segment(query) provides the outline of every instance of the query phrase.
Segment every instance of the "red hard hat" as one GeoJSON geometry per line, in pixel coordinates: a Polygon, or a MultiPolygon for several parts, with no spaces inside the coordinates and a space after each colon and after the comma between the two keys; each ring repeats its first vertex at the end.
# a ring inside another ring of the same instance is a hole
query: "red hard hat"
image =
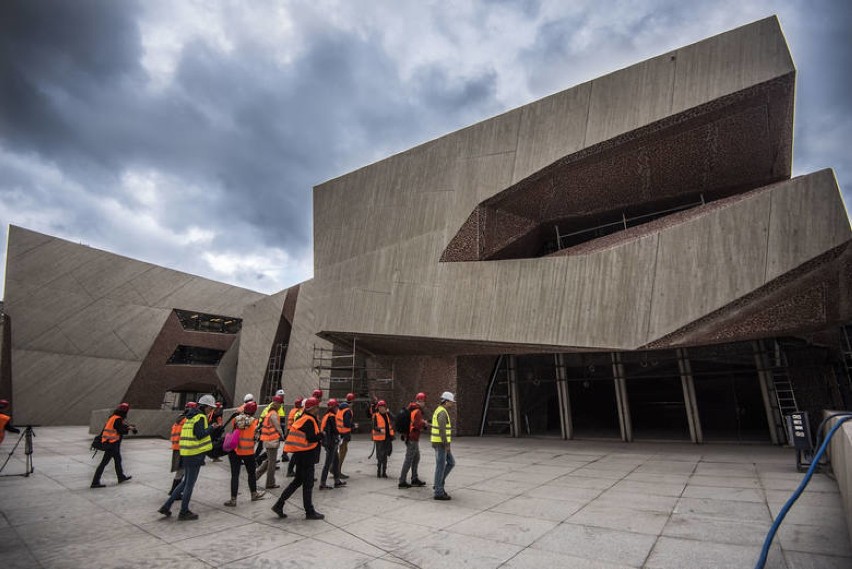
{"type": "Polygon", "coordinates": [[[217,401],[216,403],[216,407],[219,408],[223,407],[222,406],[222,403],[217,401]]]}
{"type": "Polygon", "coordinates": [[[319,405],[319,400],[315,397],[311,397],[304,401],[304,409],[306,410],[310,409],[319,405]]]}
{"type": "Polygon", "coordinates": [[[273,397],[273,402],[277,403],[282,404],[284,400],[282,396],[278,395],[277,395],[273,397]]]}
{"type": "Polygon", "coordinates": [[[316,398],[319,400],[321,400],[323,396],[323,392],[321,389],[317,389],[312,392],[312,397],[316,398]]]}
{"type": "Polygon", "coordinates": [[[417,400],[426,400],[426,395],[424,392],[418,392],[415,398],[417,400]]]}
{"type": "Polygon", "coordinates": [[[294,402],[294,406],[298,408],[302,407],[303,402],[303,398],[296,398],[294,402]]]}
{"type": "Polygon", "coordinates": [[[186,409],[191,409],[196,408],[198,407],[197,402],[192,401],[188,401],[185,406],[186,409]]]}
{"type": "Polygon", "coordinates": [[[354,400],[355,398],[355,394],[353,393],[348,393],[346,396],[346,400],[350,402],[354,400]]]}
{"type": "Polygon", "coordinates": [[[0,408],[5,408],[9,406],[9,401],[4,399],[0,399],[0,408]]]}
{"type": "Polygon", "coordinates": [[[129,403],[123,402],[118,406],[118,410],[124,411],[128,411],[130,408],[130,407],[129,403]]]}
{"type": "Polygon", "coordinates": [[[382,406],[387,406],[387,404],[385,400],[379,400],[376,405],[377,407],[382,406]]]}
{"type": "Polygon", "coordinates": [[[337,399],[333,398],[330,398],[327,403],[327,405],[329,408],[338,406],[338,402],[337,399]]]}
{"type": "Polygon", "coordinates": [[[257,403],[253,401],[248,401],[244,406],[244,413],[248,414],[250,415],[255,413],[257,409],[257,403]]]}

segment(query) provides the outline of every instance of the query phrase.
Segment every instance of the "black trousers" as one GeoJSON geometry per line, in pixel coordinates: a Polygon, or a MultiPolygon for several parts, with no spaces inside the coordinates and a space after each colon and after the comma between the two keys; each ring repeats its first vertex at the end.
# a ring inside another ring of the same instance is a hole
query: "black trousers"
{"type": "Polygon", "coordinates": [[[100,483],[101,477],[106,467],[110,460],[114,461],[116,475],[119,480],[125,477],[122,467],[122,460],[120,452],[120,442],[118,443],[108,445],[105,451],[101,462],[94,473],[93,483],[100,483]]]}
{"type": "Polygon", "coordinates": [[[333,441],[333,445],[323,445],[325,449],[325,460],[320,479],[322,485],[326,485],[329,472],[331,472],[335,482],[340,481],[339,460],[337,450],[337,441],[333,441]]]}
{"type": "Polygon", "coordinates": [[[312,500],[312,496],[315,471],[315,453],[308,451],[304,452],[296,452],[292,454],[291,463],[295,463],[295,477],[291,482],[284,490],[276,502],[275,507],[282,507],[287,499],[294,494],[300,486],[302,489],[303,506],[306,514],[315,512],[312,500]]]}
{"type": "Polygon", "coordinates": [[[249,488],[252,493],[256,492],[256,461],[254,455],[237,455],[234,451],[228,454],[231,470],[231,496],[235,498],[238,494],[240,466],[244,464],[248,477],[248,484],[249,488]]]}
{"type": "Polygon", "coordinates": [[[377,463],[380,470],[382,472],[386,471],[388,458],[392,452],[392,440],[387,439],[379,441],[376,441],[376,451],[377,463]]]}

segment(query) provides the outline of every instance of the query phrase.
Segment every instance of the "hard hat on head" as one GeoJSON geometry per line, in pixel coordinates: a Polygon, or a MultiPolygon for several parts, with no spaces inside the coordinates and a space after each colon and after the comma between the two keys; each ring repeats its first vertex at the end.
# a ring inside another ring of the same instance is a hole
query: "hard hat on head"
{"type": "Polygon", "coordinates": [[[118,405],[118,410],[125,411],[129,411],[130,407],[129,403],[123,402],[122,403],[118,405]]]}
{"type": "Polygon", "coordinates": [[[312,397],[317,398],[315,399],[321,400],[323,396],[323,392],[321,389],[317,389],[312,392],[312,397]]]}
{"type": "Polygon", "coordinates": [[[215,405],[217,409],[218,408],[221,408],[223,406],[221,402],[217,401],[215,405]]]}
{"type": "Polygon", "coordinates": [[[253,401],[250,401],[245,404],[244,409],[244,413],[250,415],[254,414],[256,412],[257,408],[257,403],[253,401]]]}
{"type": "Polygon", "coordinates": [[[3,409],[9,406],[9,401],[5,399],[0,399],[0,409],[3,409]]]}
{"type": "Polygon", "coordinates": [[[327,403],[327,406],[330,408],[336,407],[338,406],[338,402],[337,399],[333,398],[330,398],[327,403]]]}
{"type": "Polygon", "coordinates": [[[441,398],[444,401],[455,402],[454,396],[453,393],[449,392],[450,391],[446,391],[442,393],[441,398]]]}
{"type": "Polygon", "coordinates": [[[319,400],[314,397],[310,397],[304,401],[304,409],[307,410],[318,406],[319,404],[319,400]]]}
{"type": "Polygon", "coordinates": [[[246,394],[244,398],[244,402],[254,401],[254,397],[253,394],[249,393],[247,394],[246,394]]]}
{"type": "Polygon", "coordinates": [[[296,398],[294,402],[294,406],[298,408],[301,408],[303,403],[303,398],[296,398]]]}
{"type": "Polygon", "coordinates": [[[273,398],[273,401],[274,403],[283,404],[284,398],[283,400],[283,396],[279,395],[275,395],[273,398]]]}
{"type": "Polygon", "coordinates": [[[379,400],[376,405],[378,406],[376,407],[382,407],[382,406],[386,407],[387,405],[386,401],[384,400],[379,400]]]}
{"type": "Polygon", "coordinates": [[[199,406],[215,407],[216,402],[213,396],[209,394],[206,394],[199,398],[198,403],[199,406]]]}
{"type": "Polygon", "coordinates": [[[348,393],[346,396],[346,400],[349,402],[353,401],[355,398],[355,394],[353,393],[348,393]]]}
{"type": "Polygon", "coordinates": [[[198,405],[196,402],[192,401],[188,401],[185,406],[186,409],[194,409],[198,407],[198,405]]]}
{"type": "Polygon", "coordinates": [[[279,389],[276,391],[276,395],[279,396],[283,397],[285,394],[284,390],[283,389],[279,389]]]}
{"type": "Polygon", "coordinates": [[[426,399],[427,398],[425,393],[424,392],[420,392],[416,394],[415,400],[421,400],[425,401],[426,399]]]}

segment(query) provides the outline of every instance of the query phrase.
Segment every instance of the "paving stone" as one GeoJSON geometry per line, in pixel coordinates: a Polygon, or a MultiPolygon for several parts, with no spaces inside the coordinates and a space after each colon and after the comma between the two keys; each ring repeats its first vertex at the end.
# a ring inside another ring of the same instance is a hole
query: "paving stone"
{"type": "Polygon", "coordinates": [[[784,555],[788,563],[789,567],[797,569],[849,569],[852,565],[852,557],[841,557],[821,555],[810,553],[803,553],[792,551],[785,551],[784,555]]]}
{"type": "Polygon", "coordinates": [[[713,499],[681,498],[676,507],[674,513],[689,515],[696,515],[721,519],[764,522],[771,521],[766,503],[757,503],[729,500],[713,499]]]}
{"type": "Polygon", "coordinates": [[[766,501],[764,494],[761,490],[753,488],[734,488],[703,486],[691,484],[684,491],[683,498],[694,498],[719,499],[735,501],[762,503],[766,501]]]}
{"type": "Polygon", "coordinates": [[[607,506],[599,506],[594,502],[568,518],[570,523],[606,528],[651,535],[659,535],[668,520],[668,514],[650,512],[607,506]]]}
{"type": "Polygon", "coordinates": [[[538,498],[525,495],[510,499],[493,507],[490,511],[559,522],[563,521],[569,517],[581,508],[586,505],[586,501],[574,501],[558,500],[550,498],[538,498]]]}
{"type": "MultiPolygon", "coordinates": [[[[760,553],[760,547],[724,544],[665,537],[661,537],[657,542],[644,566],[645,569],[717,569],[721,568],[730,569],[753,569],[760,553]]],[[[787,568],[779,551],[776,547],[767,565],[767,569],[771,567],[778,569],[787,568]]]]}
{"type": "Polygon", "coordinates": [[[663,529],[662,534],[671,537],[689,538],[698,541],[703,541],[741,545],[761,546],[770,527],[772,522],[737,521],[716,519],[692,515],[673,514],[663,529]]]}
{"type": "Polygon", "coordinates": [[[401,549],[394,551],[394,555],[422,569],[457,569],[461,567],[476,569],[492,569],[499,566],[516,555],[523,547],[466,535],[439,531],[430,534],[424,538],[411,542],[401,549]]]}
{"type": "Polygon", "coordinates": [[[568,523],[562,523],[530,546],[534,549],[549,551],[593,560],[640,567],[646,558],[657,538],[653,536],[568,523]]]}
{"type": "Polygon", "coordinates": [[[543,520],[491,511],[486,511],[461,521],[444,530],[448,532],[478,537],[498,542],[522,546],[527,546],[555,527],[558,522],[543,520]]]}
{"type": "Polygon", "coordinates": [[[525,549],[503,566],[502,569],[527,569],[532,567],[541,568],[599,569],[632,569],[630,565],[608,563],[603,561],[588,559],[541,550],[525,549]]]}

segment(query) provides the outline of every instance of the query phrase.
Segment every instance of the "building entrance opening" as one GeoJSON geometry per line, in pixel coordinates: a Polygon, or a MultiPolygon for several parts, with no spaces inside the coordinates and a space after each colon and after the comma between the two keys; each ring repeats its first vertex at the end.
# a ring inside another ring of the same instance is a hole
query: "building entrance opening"
{"type": "Polygon", "coordinates": [[[614,382],[610,355],[606,353],[594,353],[592,354],[564,354],[570,411],[572,421],[574,438],[621,438],[614,382]]]}
{"type": "Polygon", "coordinates": [[[770,442],[770,435],[753,351],[750,345],[744,343],[692,348],[688,352],[694,381],[696,397],[704,440],[708,442],[770,442]]]}
{"type": "Polygon", "coordinates": [[[690,440],[689,426],[680,371],[675,351],[671,350],[658,351],[623,353],[622,358],[626,380],[626,387],[634,439],[641,440],[690,440]]]}
{"type": "Polygon", "coordinates": [[[528,355],[517,357],[516,368],[520,406],[521,433],[528,435],[561,437],[561,423],[555,361],[553,355],[528,355]]]}

